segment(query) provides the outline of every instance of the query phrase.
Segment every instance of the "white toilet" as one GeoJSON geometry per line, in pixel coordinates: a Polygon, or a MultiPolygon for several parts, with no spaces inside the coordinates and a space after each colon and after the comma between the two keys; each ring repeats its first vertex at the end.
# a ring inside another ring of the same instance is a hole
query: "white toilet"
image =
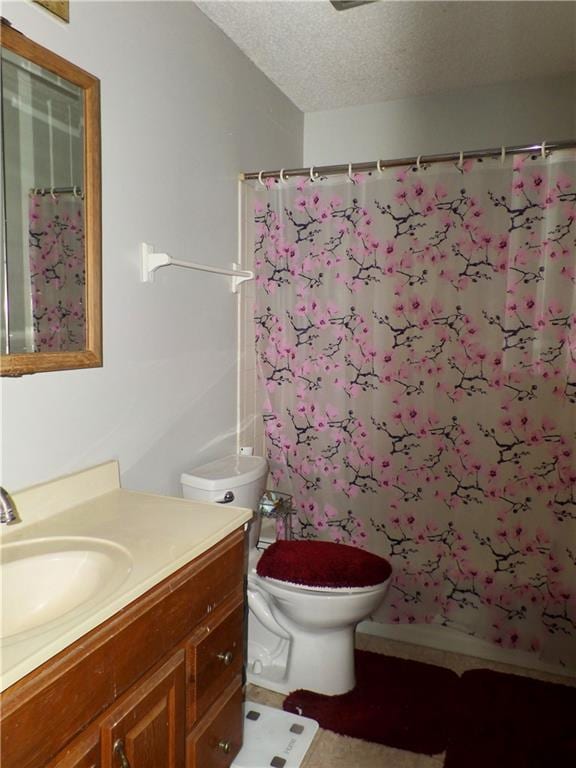
{"type": "MultiPolygon", "coordinates": [[[[261,521],[256,513],[250,530],[247,593],[249,609],[248,626],[247,680],[255,684],[284,694],[300,688],[330,695],[345,693],[354,687],[354,634],[356,625],[373,613],[383,600],[389,583],[389,573],[378,583],[352,587],[317,586],[317,577],[306,583],[294,583],[284,575],[280,578],[258,575],[257,568],[265,550],[256,548],[260,532],[261,521]]],[[[265,458],[240,455],[231,455],[192,469],[181,476],[184,498],[230,504],[256,510],[265,486],[268,468],[265,458]]],[[[278,542],[268,551],[261,564],[267,566],[267,572],[274,572],[274,558],[278,549],[289,549],[292,556],[300,550],[305,556],[312,542],[278,542]]],[[[346,555],[352,548],[324,542],[316,544],[336,555],[337,560],[346,560],[346,555]]],[[[382,560],[354,548],[353,553],[377,560],[382,560]]],[[[302,581],[302,573],[294,574],[294,581],[302,581]]],[[[316,572],[323,571],[316,558],[316,572]]],[[[266,548],[267,542],[260,542],[260,546],[266,548]]]]}

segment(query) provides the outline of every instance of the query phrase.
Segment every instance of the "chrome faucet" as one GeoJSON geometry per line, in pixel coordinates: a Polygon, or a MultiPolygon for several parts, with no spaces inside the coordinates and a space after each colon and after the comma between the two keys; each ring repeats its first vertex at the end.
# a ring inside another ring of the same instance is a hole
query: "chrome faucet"
{"type": "Polygon", "coordinates": [[[14,523],[20,522],[21,520],[17,511],[16,506],[11,496],[4,488],[0,487],[0,524],[8,525],[14,523]]]}

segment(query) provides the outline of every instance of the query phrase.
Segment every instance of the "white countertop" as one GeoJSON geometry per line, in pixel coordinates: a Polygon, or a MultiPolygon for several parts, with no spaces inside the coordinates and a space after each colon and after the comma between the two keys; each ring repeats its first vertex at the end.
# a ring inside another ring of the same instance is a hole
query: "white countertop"
{"type": "Polygon", "coordinates": [[[5,689],[192,560],[200,555],[251,519],[253,513],[247,509],[124,490],[116,488],[30,524],[10,526],[9,532],[3,534],[2,543],[9,543],[48,537],[86,537],[104,539],[124,549],[131,558],[132,566],[126,578],[116,590],[90,609],[77,608],[61,618],[55,626],[44,630],[40,628],[7,638],[1,643],[1,690],[5,689]]]}

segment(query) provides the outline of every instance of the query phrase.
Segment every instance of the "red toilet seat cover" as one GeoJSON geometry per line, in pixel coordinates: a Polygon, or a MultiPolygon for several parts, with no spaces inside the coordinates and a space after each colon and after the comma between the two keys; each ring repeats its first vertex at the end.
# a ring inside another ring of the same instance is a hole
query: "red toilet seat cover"
{"type": "Polygon", "coordinates": [[[390,563],[384,558],[352,546],[322,541],[282,541],[274,543],[264,551],[257,565],[257,575],[308,586],[335,588],[374,586],[387,580],[392,570],[390,563]]]}

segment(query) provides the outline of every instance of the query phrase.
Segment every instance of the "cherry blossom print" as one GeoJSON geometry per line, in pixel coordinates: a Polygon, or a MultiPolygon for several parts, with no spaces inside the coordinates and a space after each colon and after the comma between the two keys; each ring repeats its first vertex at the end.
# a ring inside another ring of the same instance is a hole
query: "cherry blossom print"
{"type": "Polygon", "coordinates": [[[29,198],[29,260],[32,301],[32,317],[34,333],[34,349],[38,352],[72,351],[85,349],[85,261],[83,211],[83,200],[72,193],[55,193],[47,195],[32,193],[29,198]]]}
{"type": "Polygon", "coordinates": [[[255,337],[267,449],[274,484],[295,498],[295,533],[300,539],[321,538],[362,547],[388,558],[394,570],[388,597],[374,619],[393,623],[437,623],[559,664],[576,665],[576,151],[520,156],[408,167],[354,177],[300,178],[269,187],[253,186],[254,258],[256,277],[255,337]]]}

